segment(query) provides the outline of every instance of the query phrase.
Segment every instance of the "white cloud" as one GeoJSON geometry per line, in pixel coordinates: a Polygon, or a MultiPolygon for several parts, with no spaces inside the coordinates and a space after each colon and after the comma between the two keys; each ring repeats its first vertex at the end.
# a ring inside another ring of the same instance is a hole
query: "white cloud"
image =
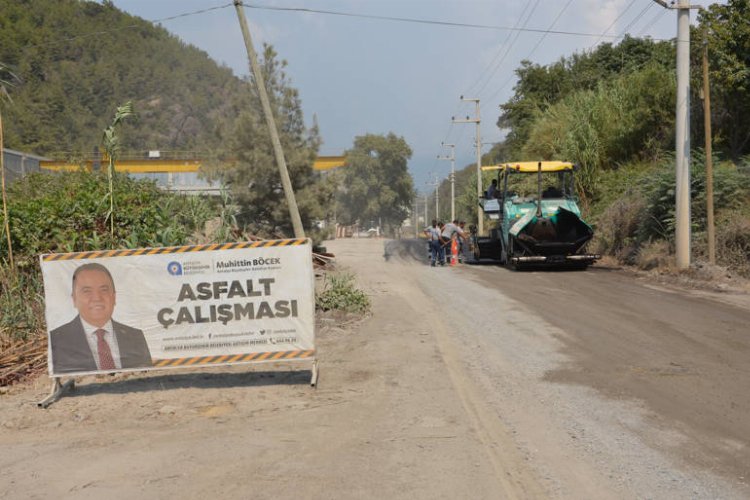
{"type": "MultiPolygon", "coordinates": [[[[612,25],[612,24],[628,6],[632,0],[583,0],[581,7],[587,26],[587,30],[596,33],[602,33],[612,25]]],[[[616,34],[632,16],[630,14],[637,13],[642,7],[635,5],[628,14],[624,16],[609,30],[608,34],[616,34]]]]}

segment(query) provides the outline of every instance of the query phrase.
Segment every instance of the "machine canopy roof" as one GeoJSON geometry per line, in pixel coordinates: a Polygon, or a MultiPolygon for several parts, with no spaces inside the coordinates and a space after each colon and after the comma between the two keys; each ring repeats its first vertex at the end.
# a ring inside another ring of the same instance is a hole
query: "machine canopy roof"
{"type": "Polygon", "coordinates": [[[525,173],[535,173],[538,171],[540,162],[542,173],[543,172],[573,171],[575,165],[569,162],[553,161],[528,161],[526,162],[511,162],[488,166],[481,167],[483,171],[508,170],[525,173]]]}

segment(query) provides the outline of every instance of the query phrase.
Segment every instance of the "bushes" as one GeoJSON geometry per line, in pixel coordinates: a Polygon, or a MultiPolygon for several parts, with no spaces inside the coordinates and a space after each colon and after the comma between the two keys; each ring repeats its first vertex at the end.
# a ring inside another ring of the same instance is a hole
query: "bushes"
{"type": "MultiPolygon", "coordinates": [[[[675,170],[674,159],[664,162],[642,180],[642,191],[647,199],[647,206],[644,222],[640,229],[640,239],[645,240],[657,238],[672,240],[674,235],[675,215],[675,170]]],[[[743,206],[750,206],[750,170],[747,165],[738,167],[730,163],[720,163],[714,158],[714,204],[716,213],[738,210],[743,206]]],[[[692,153],[690,186],[691,194],[691,212],[692,232],[699,233],[706,230],[705,157],[700,150],[692,153]]]]}
{"type": "Polygon", "coordinates": [[[355,287],[354,278],[351,274],[345,273],[334,273],[326,275],[323,291],[316,295],[316,308],[324,311],[335,310],[356,313],[364,313],[368,311],[370,307],[370,303],[369,299],[365,293],[355,287]]]}
{"type": "Polygon", "coordinates": [[[536,157],[550,159],[565,159],[579,164],[581,168],[577,177],[579,193],[586,199],[595,198],[597,185],[604,172],[626,162],[655,156],[661,147],[666,146],[670,141],[674,118],[673,114],[674,82],[670,72],[666,69],[657,65],[649,65],[643,68],[616,78],[592,90],[575,92],[553,105],[535,121],[523,151],[526,157],[536,157]]]}
{"type": "MultiPolygon", "coordinates": [[[[115,184],[115,235],[111,235],[108,222],[107,177],[102,173],[71,172],[61,175],[36,174],[28,176],[11,185],[8,191],[11,234],[15,255],[28,260],[42,253],[84,251],[106,248],[177,245],[185,243],[189,235],[204,224],[212,211],[206,199],[168,194],[160,190],[153,182],[133,179],[124,175],[118,175],[115,184]]],[[[0,258],[7,254],[7,243],[3,240],[0,244],[0,258]]]]}
{"type": "Polygon", "coordinates": [[[115,185],[115,236],[111,236],[108,220],[107,177],[102,173],[73,172],[60,175],[38,174],[30,175],[12,184],[8,190],[11,236],[17,269],[12,270],[7,267],[7,242],[5,237],[0,238],[0,336],[23,339],[44,330],[43,286],[37,259],[43,253],[86,251],[110,248],[127,248],[181,245],[217,211],[205,198],[168,194],[158,189],[153,182],[135,180],[125,176],[118,176],[115,185]]]}
{"type": "MultiPolygon", "coordinates": [[[[653,167],[631,166],[604,177],[605,181],[600,186],[601,201],[593,208],[598,212],[595,218],[597,251],[615,256],[620,262],[648,267],[658,264],[656,254],[668,255],[674,243],[675,209],[675,168],[673,159],[668,159],[653,167]]],[[[719,264],[727,266],[750,278],[750,169],[750,162],[746,160],[739,167],[727,162],[721,163],[714,159],[714,203],[716,216],[717,258],[719,264]]],[[[706,229],[705,158],[701,151],[692,154],[691,190],[692,252],[694,256],[703,257],[707,256],[706,229]]]]}
{"type": "Polygon", "coordinates": [[[718,225],[716,233],[717,239],[717,257],[720,262],[745,277],[750,278],[750,218],[747,214],[733,213],[724,218],[718,225]]]}
{"type": "Polygon", "coordinates": [[[645,214],[646,203],[644,198],[638,191],[632,190],[614,201],[604,212],[600,217],[596,228],[594,245],[597,253],[613,255],[618,261],[633,265],[638,254],[639,246],[638,233],[645,214]]]}

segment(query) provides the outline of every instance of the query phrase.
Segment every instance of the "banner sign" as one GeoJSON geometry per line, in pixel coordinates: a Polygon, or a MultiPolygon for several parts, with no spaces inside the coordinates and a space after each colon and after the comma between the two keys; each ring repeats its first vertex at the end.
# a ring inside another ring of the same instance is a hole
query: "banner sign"
{"type": "Polygon", "coordinates": [[[295,239],[144,249],[117,250],[45,255],[40,256],[45,292],[45,312],[48,329],[48,363],[50,375],[54,376],[157,369],[201,365],[216,365],[311,358],[314,354],[314,282],[311,241],[304,239],[295,239]]]}

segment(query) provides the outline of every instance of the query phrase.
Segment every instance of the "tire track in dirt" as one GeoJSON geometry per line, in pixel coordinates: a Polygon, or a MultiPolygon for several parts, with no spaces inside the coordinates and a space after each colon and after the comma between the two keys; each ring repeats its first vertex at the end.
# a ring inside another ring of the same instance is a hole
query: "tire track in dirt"
{"type": "MultiPolygon", "coordinates": [[[[492,409],[485,404],[485,398],[482,391],[464,370],[464,362],[445,324],[435,315],[426,315],[429,329],[435,333],[438,346],[450,380],[493,467],[499,488],[499,498],[518,499],[547,497],[546,492],[534,472],[526,463],[524,456],[519,452],[511,434],[504,426],[492,409]]],[[[433,311],[435,305],[417,286],[412,286],[403,291],[402,297],[415,311],[433,311]]],[[[390,268],[396,271],[401,282],[417,283],[416,277],[409,275],[415,272],[415,268],[409,264],[400,263],[390,268]]]]}

